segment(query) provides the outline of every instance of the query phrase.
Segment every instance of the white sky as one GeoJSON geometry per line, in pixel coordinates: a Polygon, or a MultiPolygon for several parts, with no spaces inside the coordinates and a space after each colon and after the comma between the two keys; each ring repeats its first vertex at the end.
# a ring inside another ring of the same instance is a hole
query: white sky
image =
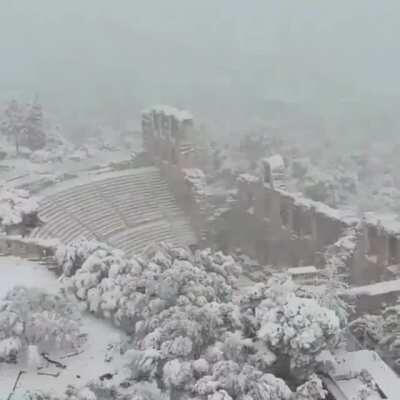
{"type": "Polygon", "coordinates": [[[48,102],[78,109],[94,103],[107,110],[111,104],[120,110],[124,104],[131,108],[154,101],[164,101],[187,106],[196,105],[195,96],[207,99],[229,91],[228,99],[248,98],[260,96],[304,98],[316,98],[327,93],[333,97],[355,92],[391,93],[397,95],[399,85],[400,53],[400,2],[395,0],[321,0],[317,1],[305,0],[148,0],[144,1],[132,0],[0,0],[0,90],[22,90],[39,92],[48,102]]]}

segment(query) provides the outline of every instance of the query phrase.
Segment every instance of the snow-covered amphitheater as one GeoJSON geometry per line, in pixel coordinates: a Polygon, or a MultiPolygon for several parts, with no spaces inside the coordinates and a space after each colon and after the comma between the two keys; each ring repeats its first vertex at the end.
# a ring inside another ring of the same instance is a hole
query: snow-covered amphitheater
{"type": "MultiPolygon", "coordinates": [[[[392,339],[392,332],[384,331],[400,316],[400,309],[395,305],[400,291],[400,278],[393,279],[400,264],[400,225],[366,214],[362,221],[348,210],[337,209],[288,190],[285,160],[278,154],[261,160],[258,171],[226,173],[222,163],[218,172],[209,147],[204,145],[189,113],[164,106],[156,106],[142,113],[142,132],[137,132],[131,147],[120,144],[117,149],[102,145],[86,148],[81,159],[44,162],[38,167],[22,158],[14,161],[17,167],[23,165],[30,174],[19,174],[21,168],[2,168],[9,174],[0,205],[4,233],[0,238],[0,400],[14,398],[64,400],[139,399],[175,399],[179,389],[187,398],[210,399],[269,398],[274,392],[282,400],[310,398],[303,389],[309,385],[336,400],[355,398],[376,382],[371,399],[396,398],[399,386],[399,349],[392,350],[388,341],[367,337],[363,328],[370,323],[362,317],[388,304],[378,321],[383,337],[392,339]],[[237,395],[236,388],[213,379],[226,366],[245,381],[248,396],[237,395]],[[288,326],[295,344],[294,348],[280,338],[281,326],[288,326]],[[329,364],[330,372],[317,378],[315,365],[320,362],[329,364]],[[223,391],[210,395],[217,387],[230,388],[232,396],[223,391]],[[157,246],[162,241],[179,247],[157,246]],[[274,378],[274,370],[288,380],[274,378]],[[148,376],[147,365],[157,371],[148,376]],[[143,385],[143,376],[152,380],[143,385]],[[33,396],[21,398],[33,390],[33,396]]],[[[396,323],[396,341],[400,331],[396,323]]]]}
{"type": "Polygon", "coordinates": [[[196,242],[196,237],[188,221],[183,213],[179,208],[165,181],[156,167],[144,167],[121,172],[116,172],[100,175],[87,182],[78,181],[69,183],[67,188],[63,187],[45,196],[40,203],[39,215],[44,224],[32,232],[31,237],[44,239],[51,238],[56,238],[66,243],[81,237],[100,240],[124,251],[128,254],[139,253],[152,243],[164,241],[179,245],[190,246],[196,242]]]}

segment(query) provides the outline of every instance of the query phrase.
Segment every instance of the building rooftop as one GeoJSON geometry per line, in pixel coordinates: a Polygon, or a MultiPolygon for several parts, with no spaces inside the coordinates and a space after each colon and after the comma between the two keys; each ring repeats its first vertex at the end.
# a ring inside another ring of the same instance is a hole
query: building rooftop
{"type": "Polygon", "coordinates": [[[301,266],[303,267],[299,267],[289,268],[288,271],[290,275],[310,274],[316,274],[318,271],[316,267],[314,266],[301,266]]]}
{"type": "Polygon", "coordinates": [[[380,282],[358,287],[354,287],[349,289],[351,295],[357,295],[355,296],[364,295],[375,296],[390,293],[396,292],[400,292],[400,279],[396,279],[398,280],[393,280],[380,282]]]}
{"type": "Polygon", "coordinates": [[[361,351],[339,353],[334,355],[333,360],[329,358],[334,367],[330,374],[330,378],[325,380],[329,390],[336,400],[352,400],[356,399],[371,400],[380,400],[384,399],[391,400],[396,400],[400,398],[400,379],[396,374],[379,356],[376,352],[368,350],[359,350],[361,351]],[[365,397],[360,396],[361,392],[365,392],[365,397]]]}

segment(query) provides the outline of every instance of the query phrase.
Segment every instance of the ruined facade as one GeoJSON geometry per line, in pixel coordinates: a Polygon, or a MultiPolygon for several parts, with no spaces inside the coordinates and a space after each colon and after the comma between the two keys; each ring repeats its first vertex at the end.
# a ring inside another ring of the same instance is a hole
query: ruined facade
{"type": "Polygon", "coordinates": [[[208,245],[214,245],[226,251],[234,251],[239,248],[245,253],[255,258],[262,264],[283,265],[295,267],[308,265],[323,266],[331,262],[346,270],[352,283],[361,284],[382,279],[386,276],[400,271],[396,266],[400,264],[400,223],[397,229],[379,222],[379,218],[361,218],[330,207],[325,204],[307,199],[299,193],[291,193],[285,189],[283,172],[277,157],[263,160],[259,176],[244,174],[238,177],[235,200],[215,217],[210,218],[210,206],[207,202],[207,195],[198,190],[198,186],[191,184],[190,175],[198,176],[209,167],[207,152],[204,146],[199,146],[196,140],[196,131],[192,115],[187,112],[164,106],[156,106],[142,113],[143,139],[145,149],[152,162],[159,166],[184,210],[190,217],[200,237],[208,239],[208,245]],[[216,234],[210,226],[210,220],[219,228],[216,234]]]}
{"type": "MultiPolygon", "coordinates": [[[[362,218],[305,198],[300,194],[287,192],[280,184],[276,185],[269,166],[264,171],[264,176],[257,177],[241,176],[238,180],[238,203],[236,214],[240,220],[240,226],[251,225],[250,232],[246,233],[247,240],[233,244],[243,248],[248,253],[265,263],[295,266],[308,265],[323,265],[335,257],[335,264],[347,270],[351,283],[360,284],[392,278],[400,272],[400,227],[390,219],[386,221],[371,213],[366,213],[362,218]]],[[[237,225],[236,230],[241,228],[237,225]]]]}
{"type": "Polygon", "coordinates": [[[189,169],[204,166],[204,156],[206,152],[199,144],[201,138],[196,137],[197,133],[194,124],[193,116],[190,112],[167,106],[155,106],[142,112],[142,124],[143,142],[145,150],[151,157],[154,162],[158,164],[166,163],[177,166],[180,169],[189,169]]]}
{"type": "Polygon", "coordinates": [[[196,232],[200,243],[205,235],[207,213],[205,195],[201,190],[201,180],[205,179],[203,171],[207,163],[207,152],[204,144],[195,136],[199,133],[195,129],[193,117],[190,112],[167,106],[155,106],[142,112],[142,129],[144,149],[151,161],[160,168],[162,174],[167,181],[180,206],[191,220],[192,225],[196,232]]]}
{"type": "Polygon", "coordinates": [[[232,237],[233,245],[241,248],[264,263],[277,265],[281,264],[293,266],[314,265],[320,262],[320,255],[328,245],[335,243],[348,226],[352,226],[355,222],[341,217],[333,210],[319,203],[310,201],[297,194],[292,194],[280,188],[275,187],[270,169],[266,168],[265,176],[253,177],[247,175],[238,177],[238,201],[235,212],[236,217],[240,220],[236,227],[232,227],[232,235],[247,224],[250,231],[246,233],[247,241],[235,244],[232,237]]]}

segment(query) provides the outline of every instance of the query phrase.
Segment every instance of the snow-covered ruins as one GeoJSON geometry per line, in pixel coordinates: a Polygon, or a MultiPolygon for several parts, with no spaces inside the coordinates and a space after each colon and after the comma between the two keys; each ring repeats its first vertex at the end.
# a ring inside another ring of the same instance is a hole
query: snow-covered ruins
{"type": "MultiPolygon", "coordinates": [[[[363,177],[347,175],[341,167],[334,173],[313,162],[311,156],[294,151],[288,143],[268,136],[245,135],[236,145],[224,146],[211,141],[197,125],[192,113],[167,106],[152,106],[141,113],[141,129],[107,146],[104,140],[93,140],[78,148],[45,125],[39,103],[23,109],[13,102],[5,111],[0,197],[0,399],[53,400],[364,400],[397,399],[400,392],[400,304],[400,223],[393,209],[385,213],[373,203],[362,209],[357,202],[357,193],[363,193],[363,177]],[[18,131],[23,113],[28,115],[23,123],[35,125],[18,131]]],[[[360,161],[348,158],[355,165],[360,161]]]]}

